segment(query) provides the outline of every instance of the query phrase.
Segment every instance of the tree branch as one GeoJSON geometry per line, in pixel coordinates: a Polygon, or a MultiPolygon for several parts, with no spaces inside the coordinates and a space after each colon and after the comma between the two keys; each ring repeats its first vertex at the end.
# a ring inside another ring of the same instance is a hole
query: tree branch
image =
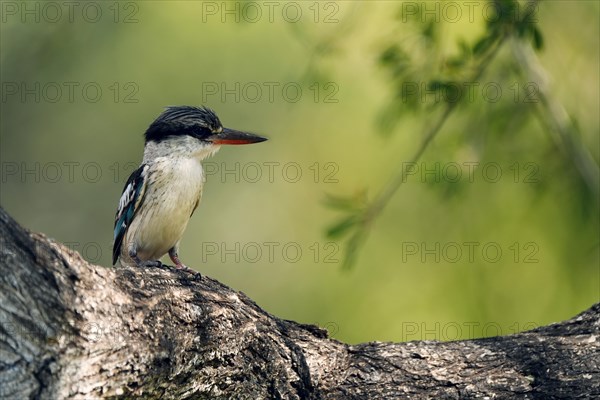
{"type": "Polygon", "coordinates": [[[229,399],[450,399],[490,398],[521,399],[597,398],[600,394],[600,303],[571,320],[511,336],[452,342],[368,343],[351,346],[329,338],[325,331],[317,327],[279,319],[263,310],[246,296],[207,277],[197,280],[175,270],[123,268],[113,269],[89,264],[77,253],[43,235],[26,232],[0,208],[0,398],[162,398],[167,399],[206,398],[229,399]]]}
{"type": "Polygon", "coordinates": [[[576,126],[564,107],[551,93],[549,82],[549,75],[543,67],[536,54],[529,44],[525,43],[521,40],[513,39],[510,45],[516,60],[522,68],[518,69],[528,82],[535,84],[536,92],[526,94],[536,103],[537,117],[542,125],[548,127],[547,131],[551,134],[557,149],[564,151],[579,173],[583,180],[596,200],[600,195],[600,168],[589,151],[583,144],[576,126]]]}
{"type": "MultiPolygon", "coordinates": [[[[370,229],[375,220],[381,213],[398,190],[406,180],[408,172],[406,168],[401,168],[392,176],[372,201],[366,206],[359,219],[359,222],[347,242],[345,248],[345,253],[342,268],[349,269],[354,263],[358,253],[366,239],[370,229]]],[[[408,162],[408,164],[414,164],[418,161],[441,130],[457,105],[458,101],[446,102],[442,112],[432,125],[428,125],[424,132],[422,141],[408,162]]],[[[505,35],[497,38],[487,53],[480,58],[477,65],[469,79],[465,80],[461,86],[463,89],[469,83],[478,81],[499,52],[507,38],[505,35]]],[[[407,164],[404,161],[402,165],[407,164]]]]}

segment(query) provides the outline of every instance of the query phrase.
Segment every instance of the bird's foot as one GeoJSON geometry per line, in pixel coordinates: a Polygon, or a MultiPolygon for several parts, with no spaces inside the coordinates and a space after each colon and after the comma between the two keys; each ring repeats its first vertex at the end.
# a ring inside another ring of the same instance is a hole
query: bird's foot
{"type": "Polygon", "coordinates": [[[130,248],[129,253],[130,258],[131,258],[137,267],[156,267],[161,268],[164,266],[161,262],[160,260],[146,260],[142,261],[137,254],[137,252],[135,248],[130,248]]]}
{"type": "Polygon", "coordinates": [[[175,267],[177,270],[185,272],[193,276],[195,280],[200,280],[202,277],[201,273],[192,269],[188,267],[183,264],[177,265],[176,263],[175,267]]]}
{"type": "Polygon", "coordinates": [[[202,275],[198,272],[188,267],[184,264],[181,261],[178,256],[177,252],[172,249],[169,252],[169,256],[171,259],[175,264],[175,268],[178,270],[183,271],[192,275],[197,279],[201,279],[202,275]]]}

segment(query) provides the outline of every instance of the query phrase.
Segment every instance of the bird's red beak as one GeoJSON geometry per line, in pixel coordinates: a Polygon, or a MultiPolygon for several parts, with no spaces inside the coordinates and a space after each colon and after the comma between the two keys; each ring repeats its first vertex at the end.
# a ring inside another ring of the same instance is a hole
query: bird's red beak
{"type": "Polygon", "coordinates": [[[223,128],[222,131],[216,134],[210,136],[205,140],[218,145],[239,145],[256,143],[266,141],[267,138],[253,134],[249,133],[226,128],[223,128]]]}

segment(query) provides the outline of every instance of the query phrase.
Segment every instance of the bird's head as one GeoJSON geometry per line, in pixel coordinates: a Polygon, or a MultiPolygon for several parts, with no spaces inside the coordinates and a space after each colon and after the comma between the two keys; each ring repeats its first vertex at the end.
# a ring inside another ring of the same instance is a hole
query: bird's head
{"type": "Polygon", "coordinates": [[[146,148],[153,148],[154,152],[160,148],[171,152],[185,152],[203,158],[219,149],[221,145],[238,145],[256,143],[268,140],[266,138],[250,133],[223,127],[217,115],[211,109],[204,107],[180,106],[171,106],[166,109],[149,127],[145,133],[146,148]]]}

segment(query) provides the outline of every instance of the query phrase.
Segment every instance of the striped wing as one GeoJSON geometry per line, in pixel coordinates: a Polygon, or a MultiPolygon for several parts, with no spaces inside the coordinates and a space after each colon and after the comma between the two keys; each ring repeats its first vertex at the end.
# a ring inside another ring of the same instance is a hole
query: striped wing
{"type": "Polygon", "coordinates": [[[114,232],[113,255],[113,265],[115,264],[120,254],[123,240],[127,229],[130,225],[139,207],[143,200],[146,188],[147,174],[149,168],[148,165],[142,165],[130,175],[125,186],[119,202],[119,204],[115,219],[114,232]]]}

